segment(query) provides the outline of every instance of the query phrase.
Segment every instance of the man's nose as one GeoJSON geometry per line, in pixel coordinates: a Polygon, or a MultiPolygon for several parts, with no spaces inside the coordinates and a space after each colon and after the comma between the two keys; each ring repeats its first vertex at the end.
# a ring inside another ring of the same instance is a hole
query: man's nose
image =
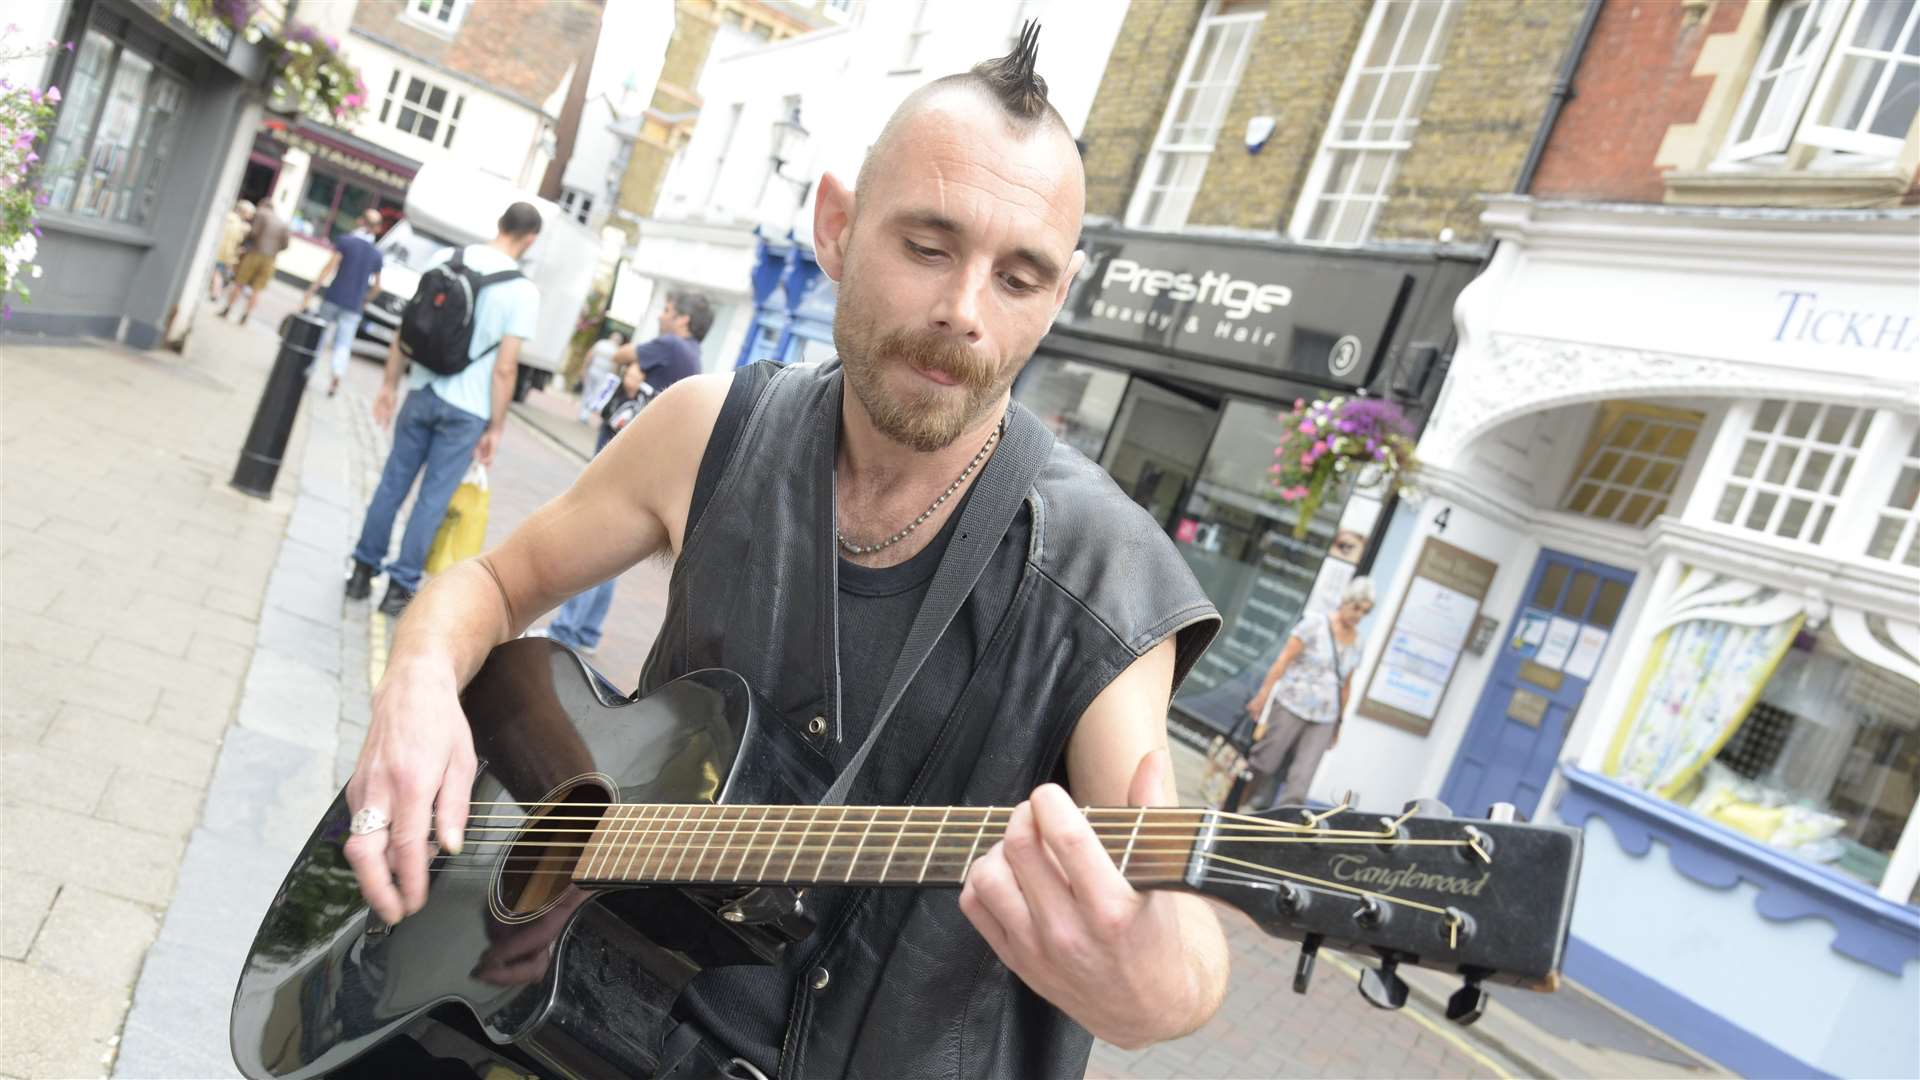
{"type": "Polygon", "coordinates": [[[964,338],[968,344],[978,343],[981,337],[980,308],[980,293],[986,283],[987,271],[969,268],[954,274],[945,282],[930,314],[933,327],[948,335],[964,338]]]}

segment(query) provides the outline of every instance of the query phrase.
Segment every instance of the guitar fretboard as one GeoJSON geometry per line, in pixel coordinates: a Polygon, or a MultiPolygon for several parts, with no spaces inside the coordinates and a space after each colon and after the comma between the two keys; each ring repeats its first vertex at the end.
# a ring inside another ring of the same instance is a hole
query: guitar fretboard
{"type": "MultiPolygon", "coordinates": [[[[967,869],[1003,837],[1012,810],[995,807],[911,807],[661,804],[621,804],[610,807],[595,827],[571,876],[577,882],[624,883],[956,886],[963,882],[967,869]]],[[[1206,810],[1135,807],[1085,810],[1096,836],[1121,873],[1135,885],[1178,884],[1184,877],[1206,810]]]]}

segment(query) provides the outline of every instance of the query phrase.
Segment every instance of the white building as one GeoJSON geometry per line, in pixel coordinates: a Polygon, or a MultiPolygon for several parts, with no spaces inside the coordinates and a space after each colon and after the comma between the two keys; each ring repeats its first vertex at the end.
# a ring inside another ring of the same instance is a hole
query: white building
{"type": "Polygon", "coordinates": [[[829,171],[851,186],[868,147],[900,100],[923,84],[1008,52],[1025,19],[1042,21],[1039,67],[1052,101],[1077,136],[1086,119],[1126,6],[1070,0],[914,1],[847,4],[848,24],[769,45],[722,31],[698,87],[704,105],[692,137],[673,163],[652,216],[643,220],[614,301],[615,310],[638,314],[639,333],[646,335],[666,293],[677,288],[701,289],[716,303],[716,322],[702,350],[710,371],[752,359],[817,357],[831,350],[832,287],[810,257],[812,200],[819,176],[829,171]]]}

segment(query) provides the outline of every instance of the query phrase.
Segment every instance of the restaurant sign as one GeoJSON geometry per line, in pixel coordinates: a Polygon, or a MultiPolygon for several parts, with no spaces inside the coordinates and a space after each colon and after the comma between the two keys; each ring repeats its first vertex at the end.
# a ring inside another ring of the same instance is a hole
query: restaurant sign
{"type": "Polygon", "coordinates": [[[1404,267],[1373,263],[1321,250],[1247,247],[1200,240],[1125,236],[1089,231],[1085,239],[1088,261],[1072,286],[1057,325],[1087,335],[1345,386],[1368,385],[1411,277],[1404,267]]]}

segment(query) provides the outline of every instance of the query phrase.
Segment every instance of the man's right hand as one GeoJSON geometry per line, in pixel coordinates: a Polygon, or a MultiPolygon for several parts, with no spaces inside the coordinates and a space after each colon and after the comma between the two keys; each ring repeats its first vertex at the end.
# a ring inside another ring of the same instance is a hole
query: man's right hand
{"type": "Polygon", "coordinates": [[[445,851],[459,853],[477,767],[470,728],[460,705],[455,677],[447,667],[421,661],[398,669],[390,667],[374,694],[371,724],[346,794],[351,810],[375,809],[392,819],[388,829],[348,837],[344,850],[365,899],[382,920],[391,925],[418,911],[426,904],[430,826],[434,826],[445,851]]]}
{"type": "Polygon", "coordinates": [[[377,424],[383,429],[390,427],[394,412],[394,392],[391,387],[383,386],[372,405],[372,414],[377,424]]]}

